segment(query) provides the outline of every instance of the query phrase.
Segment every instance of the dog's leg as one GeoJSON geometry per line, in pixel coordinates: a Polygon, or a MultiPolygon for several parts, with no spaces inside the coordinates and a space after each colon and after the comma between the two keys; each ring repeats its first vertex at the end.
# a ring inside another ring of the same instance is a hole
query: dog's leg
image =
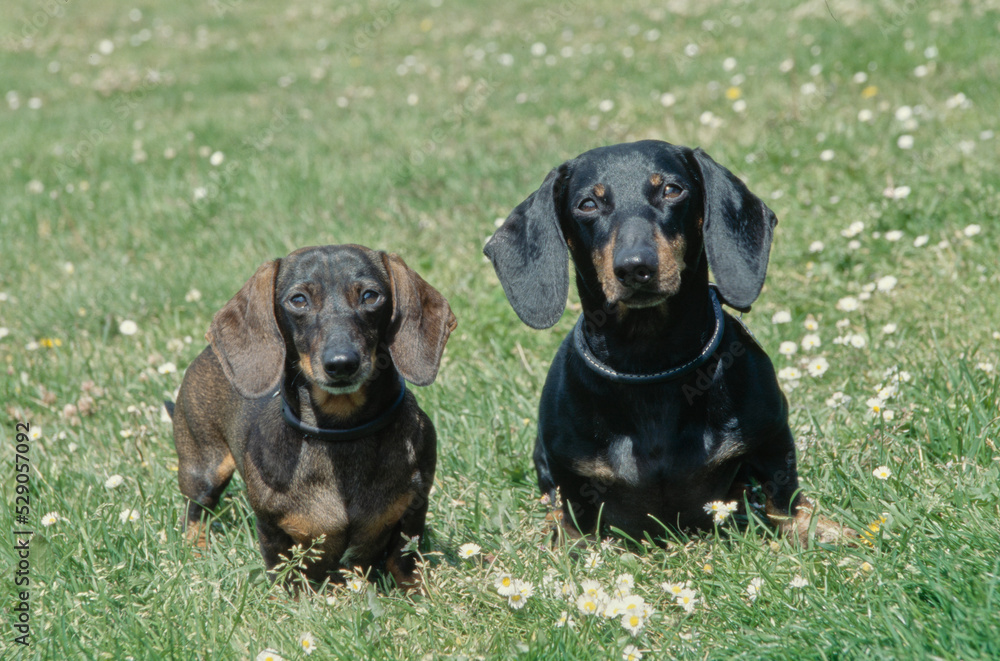
{"type": "Polygon", "coordinates": [[[424,533],[426,515],[429,505],[427,494],[418,494],[400,520],[399,524],[393,529],[390,540],[386,568],[393,577],[397,586],[407,591],[419,589],[421,584],[421,577],[417,569],[416,553],[403,550],[412,538],[421,537],[424,533]]]}
{"type": "Polygon", "coordinates": [[[190,428],[182,401],[178,401],[175,408],[173,421],[175,446],[178,454],[178,479],[181,492],[188,499],[186,515],[184,520],[185,538],[197,547],[204,548],[208,545],[206,516],[216,507],[235,470],[235,462],[224,439],[212,433],[203,433],[196,439],[190,428]]]}

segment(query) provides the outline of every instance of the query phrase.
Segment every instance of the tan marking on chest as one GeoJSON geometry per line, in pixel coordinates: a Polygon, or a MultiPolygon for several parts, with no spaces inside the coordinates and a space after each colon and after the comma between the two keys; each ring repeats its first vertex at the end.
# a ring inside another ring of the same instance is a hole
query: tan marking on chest
{"type": "Polygon", "coordinates": [[[347,516],[342,504],[338,501],[331,507],[328,502],[320,514],[318,507],[309,512],[292,512],[285,515],[278,522],[279,527],[283,530],[298,544],[308,545],[313,540],[323,534],[327,535],[328,539],[332,536],[341,534],[347,526],[347,516]]]}
{"type": "Polygon", "coordinates": [[[599,480],[603,482],[611,482],[615,481],[616,477],[615,471],[609,462],[604,457],[593,457],[595,458],[579,459],[573,461],[573,468],[576,473],[582,476],[599,480]]]}
{"type": "Polygon", "coordinates": [[[311,384],[312,397],[317,410],[328,416],[340,419],[350,418],[367,400],[367,385],[363,386],[354,393],[342,394],[331,394],[315,384],[311,384]]]}

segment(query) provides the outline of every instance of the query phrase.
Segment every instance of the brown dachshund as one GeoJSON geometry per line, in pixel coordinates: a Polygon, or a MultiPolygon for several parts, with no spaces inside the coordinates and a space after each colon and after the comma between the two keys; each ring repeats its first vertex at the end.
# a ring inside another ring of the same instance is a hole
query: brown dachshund
{"type": "Polygon", "coordinates": [[[354,567],[387,569],[398,585],[409,588],[420,584],[413,556],[403,552],[408,540],[422,535],[436,460],[435,428],[404,384],[429,385],[437,374],[443,349],[457,322],[445,298],[396,256],[354,245],[305,248],[261,266],[236,295],[215,315],[207,338],[211,344],[189,365],[172,412],[181,493],[188,498],[186,538],[199,545],[207,543],[205,515],[216,506],[235,469],[242,475],[253,510],[265,566],[271,571],[296,543],[307,546],[322,535],[321,556],[303,571],[314,583],[339,579],[339,570],[354,567]]]}
{"type": "Polygon", "coordinates": [[[763,513],[782,530],[805,542],[812,525],[821,539],[837,538],[843,529],[822,518],[811,519],[811,506],[799,491],[795,446],[787,418],[788,407],[769,358],[743,325],[721,309],[720,302],[747,311],[763,287],[776,216],[738,178],[701,151],[650,140],[593,149],[551,171],[539,189],[514,209],[485,247],[514,310],[529,327],[548,328],[560,318],[568,296],[567,253],[572,257],[583,314],[556,354],[542,393],[534,458],[541,490],[555,499],[557,487],[564,504],[558,517],[571,535],[614,529],[636,539],[670,530],[711,528],[715,517],[710,502],[742,503],[757,484],[763,513]],[[711,266],[718,287],[708,284],[711,266]]]}

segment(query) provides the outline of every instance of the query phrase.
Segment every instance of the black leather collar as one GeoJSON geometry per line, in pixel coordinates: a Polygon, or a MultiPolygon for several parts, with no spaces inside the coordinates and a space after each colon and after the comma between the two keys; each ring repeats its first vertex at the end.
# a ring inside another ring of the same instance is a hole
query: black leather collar
{"type": "Polygon", "coordinates": [[[394,419],[403,401],[407,390],[404,380],[400,376],[399,381],[399,394],[390,406],[371,421],[351,428],[339,429],[327,429],[315,427],[304,423],[292,410],[282,391],[282,411],[286,424],[307,436],[320,440],[335,442],[356,440],[370,436],[388,426],[394,419]]]}
{"type": "Polygon", "coordinates": [[[589,368],[601,376],[615,382],[633,384],[655,384],[678,378],[696,369],[708,361],[718,348],[722,338],[725,322],[719,299],[714,287],[710,287],[709,291],[714,313],[715,327],[712,336],[699,354],[690,361],[657,373],[644,374],[619,372],[602,362],[594,355],[586,341],[583,315],[581,315],[573,331],[574,347],[589,368]]]}

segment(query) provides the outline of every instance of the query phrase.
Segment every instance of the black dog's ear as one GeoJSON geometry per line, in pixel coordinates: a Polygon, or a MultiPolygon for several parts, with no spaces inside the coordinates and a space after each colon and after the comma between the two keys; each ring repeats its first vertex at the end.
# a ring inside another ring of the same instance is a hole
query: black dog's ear
{"type": "Polygon", "coordinates": [[[216,313],[206,336],[219,360],[226,377],[244,398],[253,399],[269,394],[277,387],[284,371],[285,345],[275,318],[274,301],[275,280],[280,260],[273,260],[262,265],[231,300],[216,313]]]}
{"type": "Polygon", "coordinates": [[[762,289],[766,273],[774,226],[777,220],[773,212],[734,175],[726,168],[717,163],[701,149],[695,149],[692,153],[700,171],[704,190],[703,231],[706,253],[720,293],[726,303],[737,310],[748,311],[762,289]]]}
{"type": "Polygon", "coordinates": [[[455,330],[457,322],[446,299],[396,255],[382,253],[383,264],[390,277],[393,307],[389,336],[389,350],[396,368],[405,379],[418,386],[428,385],[433,382],[438,371],[443,351],[451,332],[455,330]]]}
{"type": "Polygon", "coordinates": [[[568,292],[568,255],[566,242],[559,225],[556,203],[566,176],[567,163],[549,172],[540,188],[515,208],[483,248],[484,252],[491,261],[508,299],[520,319],[532,328],[542,329],[554,326],[564,310],[568,292]]]}

